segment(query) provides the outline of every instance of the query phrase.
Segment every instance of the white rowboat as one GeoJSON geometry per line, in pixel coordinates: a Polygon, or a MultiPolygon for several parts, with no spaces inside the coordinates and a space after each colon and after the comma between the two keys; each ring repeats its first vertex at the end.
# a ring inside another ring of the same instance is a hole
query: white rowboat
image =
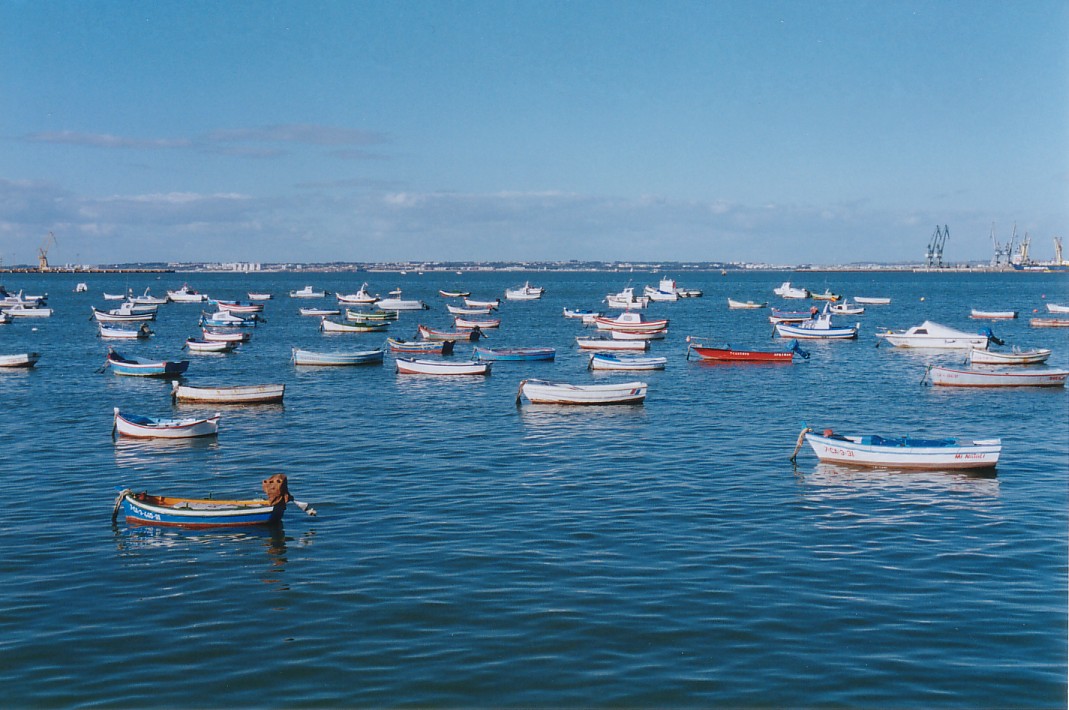
{"type": "Polygon", "coordinates": [[[207,418],[184,418],[180,419],[158,418],[133,415],[122,415],[117,407],[114,410],[114,431],[123,436],[139,438],[154,438],[183,439],[217,435],[221,415],[217,413],[207,418]]]}
{"type": "Polygon", "coordinates": [[[410,358],[396,358],[396,371],[400,374],[455,375],[489,375],[491,371],[492,361],[462,361],[458,362],[435,360],[425,360],[410,358]]]}
{"type": "Polygon", "coordinates": [[[256,385],[223,387],[199,387],[183,385],[176,381],[172,385],[172,399],[177,402],[189,402],[243,404],[282,402],[284,396],[285,384],[256,385]]]}
{"type": "Polygon", "coordinates": [[[26,353],[6,355],[0,355],[0,367],[5,368],[33,368],[41,356],[37,353],[26,353]]]}
{"type": "Polygon", "coordinates": [[[647,395],[648,385],[643,382],[631,382],[593,385],[576,385],[565,383],[558,383],[541,380],[524,380],[520,382],[517,394],[517,404],[524,395],[531,403],[542,404],[593,405],[641,404],[647,395]]]}
{"type": "Polygon", "coordinates": [[[933,385],[969,387],[1019,387],[1023,386],[1040,387],[1064,387],[1069,376],[1069,371],[1050,368],[1027,370],[980,370],[976,369],[964,370],[940,366],[931,366],[927,373],[933,385]]]}
{"type": "Polygon", "coordinates": [[[1045,348],[1022,350],[1016,348],[1011,352],[996,351],[974,348],[970,352],[970,362],[974,364],[995,365],[1017,365],[1040,364],[1046,361],[1052,353],[1051,349],[1045,348]]]}
{"type": "Polygon", "coordinates": [[[909,437],[886,438],[876,435],[837,435],[827,429],[822,436],[811,432],[803,434],[820,461],[849,464],[858,466],[937,470],[991,468],[996,466],[1002,447],[1000,439],[969,440],[957,439],[920,439],[909,437]]]}
{"type": "Polygon", "coordinates": [[[603,353],[591,353],[588,367],[593,370],[661,370],[665,369],[667,357],[649,357],[625,356],[603,353]]]}

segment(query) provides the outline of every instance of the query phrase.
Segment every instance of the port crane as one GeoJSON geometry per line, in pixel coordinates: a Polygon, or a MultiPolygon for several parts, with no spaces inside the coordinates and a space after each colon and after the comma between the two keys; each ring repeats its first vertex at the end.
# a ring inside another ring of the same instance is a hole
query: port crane
{"type": "Polygon", "coordinates": [[[42,245],[39,249],[38,258],[39,262],[38,271],[45,272],[49,271],[49,266],[47,258],[48,252],[51,246],[55,245],[56,241],[53,233],[49,232],[48,236],[43,240],[42,245]]]}
{"type": "Polygon", "coordinates": [[[994,255],[991,266],[996,268],[1004,264],[1008,268],[1011,263],[1011,256],[1013,252],[1014,243],[1016,239],[1016,224],[1014,224],[1014,229],[1010,239],[1005,245],[1000,244],[995,235],[995,223],[992,223],[991,238],[994,249],[994,255]]]}
{"type": "Polygon", "coordinates": [[[945,243],[949,238],[949,229],[946,224],[941,228],[937,225],[936,229],[929,243],[926,254],[926,264],[927,268],[943,268],[943,251],[945,243]]]}

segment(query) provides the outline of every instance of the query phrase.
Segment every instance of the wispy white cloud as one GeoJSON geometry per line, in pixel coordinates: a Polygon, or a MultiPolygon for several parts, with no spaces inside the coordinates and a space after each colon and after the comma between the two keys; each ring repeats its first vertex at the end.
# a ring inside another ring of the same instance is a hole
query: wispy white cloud
{"type": "Polygon", "coordinates": [[[86,146],[113,149],[130,149],[147,150],[188,148],[194,146],[194,141],[186,138],[170,139],[157,138],[153,139],[133,138],[101,133],[90,133],[71,131],[60,131],[56,132],[41,132],[29,134],[23,138],[28,142],[86,146]]]}

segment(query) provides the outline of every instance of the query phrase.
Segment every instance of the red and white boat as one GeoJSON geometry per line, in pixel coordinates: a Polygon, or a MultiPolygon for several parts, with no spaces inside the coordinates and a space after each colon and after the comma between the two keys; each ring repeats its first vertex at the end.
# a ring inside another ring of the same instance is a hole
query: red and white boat
{"type": "Polygon", "coordinates": [[[498,328],[501,322],[500,319],[475,319],[458,316],[454,316],[454,323],[457,328],[470,329],[478,328],[483,329],[489,329],[498,328]]]}
{"type": "Polygon", "coordinates": [[[718,347],[704,345],[700,343],[692,342],[692,338],[687,337],[688,346],[687,359],[689,360],[692,352],[701,360],[729,362],[776,363],[792,363],[795,353],[799,354],[804,359],[808,359],[809,354],[799,347],[797,341],[792,341],[787,350],[775,351],[746,350],[734,348],[730,345],[718,347]]]}
{"type": "Polygon", "coordinates": [[[436,330],[419,324],[418,328],[419,334],[424,340],[431,341],[477,341],[482,335],[481,328],[473,328],[470,330],[452,332],[436,330]]]}
{"type": "Polygon", "coordinates": [[[599,317],[594,318],[594,323],[599,330],[642,332],[650,333],[667,329],[670,319],[645,320],[641,313],[626,311],[615,318],[599,317]]]}

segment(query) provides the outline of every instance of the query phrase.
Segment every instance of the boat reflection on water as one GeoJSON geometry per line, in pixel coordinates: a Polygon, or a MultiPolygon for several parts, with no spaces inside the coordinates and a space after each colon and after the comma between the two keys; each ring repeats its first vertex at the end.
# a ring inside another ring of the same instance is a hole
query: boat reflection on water
{"type": "Polygon", "coordinates": [[[114,448],[116,464],[121,466],[158,464],[160,455],[166,453],[174,453],[199,452],[219,449],[218,437],[202,437],[175,439],[155,438],[133,438],[120,436],[115,439],[114,448]]]}
{"type": "Polygon", "coordinates": [[[524,400],[522,406],[517,408],[527,438],[534,437],[566,441],[581,437],[593,441],[614,440],[631,435],[640,436],[648,422],[647,408],[642,404],[600,405],[532,404],[524,400]]]}
{"type": "Polygon", "coordinates": [[[818,463],[811,472],[795,469],[805,499],[813,502],[826,503],[856,499],[892,496],[896,502],[906,504],[937,505],[966,505],[985,504],[1000,496],[1000,483],[995,469],[967,470],[913,470],[882,467],[859,467],[830,463],[818,463]]]}

